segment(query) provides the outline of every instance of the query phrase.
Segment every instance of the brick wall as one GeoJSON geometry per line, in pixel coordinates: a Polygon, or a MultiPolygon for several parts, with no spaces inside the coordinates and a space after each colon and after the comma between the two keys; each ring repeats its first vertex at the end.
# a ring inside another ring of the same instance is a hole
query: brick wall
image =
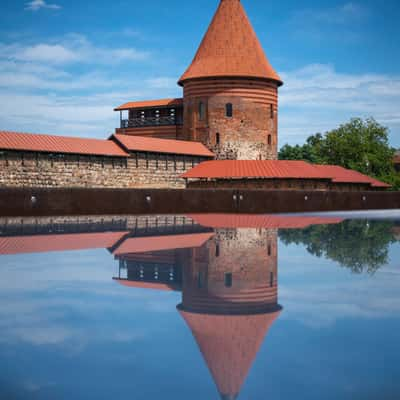
{"type": "Polygon", "coordinates": [[[184,121],[183,138],[189,140],[200,141],[216,154],[217,159],[238,159],[242,160],[271,159],[277,159],[278,133],[278,89],[275,83],[258,80],[221,78],[217,79],[194,80],[186,82],[184,86],[184,121]],[[226,106],[229,102],[233,108],[233,117],[226,117],[226,106]],[[200,103],[204,104],[204,116],[199,116],[200,103]]]}
{"type": "Polygon", "coordinates": [[[43,187],[47,188],[64,187],[89,188],[185,188],[185,182],[178,177],[183,173],[204,160],[198,157],[166,155],[158,155],[151,153],[132,153],[130,158],[95,157],[57,154],[53,155],[33,153],[8,152],[0,154],[0,187],[43,187]]]}
{"type": "Polygon", "coordinates": [[[190,181],[186,184],[188,188],[202,188],[237,189],[256,189],[279,190],[316,190],[325,191],[329,190],[340,191],[358,191],[375,190],[367,184],[334,183],[327,181],[312,179],[254,179],[232,180],[227,179],[225,180],[220,180],[206,181],[204,180],[190,181]]]}
{"type": "Polygon", "coordinates": [[[238,229],[217,229],[215,237],[200,248],[190,250],[190,255],[186,255],[182,262],[185,266],[183,273],[183,305],[185,309],[201,312],[210,312],[229,308],[238,311],[243,308],[247,310],[277,306],[278,276],[277,260],[278,258],[277,229],[268,229],[240,228],[238,229]],[[231,287],[226,285],[227,274],[231,277],[231,287]]]}

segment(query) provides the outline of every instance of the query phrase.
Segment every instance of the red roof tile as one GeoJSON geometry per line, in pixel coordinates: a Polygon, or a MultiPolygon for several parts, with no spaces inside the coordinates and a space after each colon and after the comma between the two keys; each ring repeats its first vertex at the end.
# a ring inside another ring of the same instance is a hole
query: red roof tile
{"type": "Polygon", "coordinates": [[[324,165],[316,165],[301,161],[271,160],[215,160],[203,162],[181,176],[182,178],[197,179],[300,179],[324,179],[339,183],[362,183],[369,184],[373,187],[389,188],[389,185],[355,171],[346,169],[338,166],[324,165]]]}
{"type": "Polygon", "coordinates": [[[267,59],[261,45],[241,3],[240,0],[222,0],[191,64],[180,79],[179,83],[182,84],[189,79],[215,77],[247,77],[273,80],[281,84],[282,82],[280,78],[267,59]]]}
{"type": "Polygon", "coordinates": [[[26,253],[35,253],[78,250],[101,248],[110,248],[124,236],[129,232],[108,232],[104,233],[94,233],[72,234],[47,235],[29,236],[5,237],[0,237],[0,255],[6,255],[26,253]]]}
{"type": "Polygon", "coordinates": [[[256,228],[277,229],[275,228],[292,229],[305,228],[311,225],[337,224],[342,222],[344,220],[337,218],[330,218],[299,216],[267,215],[252,215],[217,214],[197,214],[188,216],[202,226],[218,229],[219,228],[256,228]]]}
{"type": "Polygon", "coordinates": [[[312,165],[303,161],[288,161],[266,160],[214,160],[204,162],[195,167],[181,176],[184,178],[214,178],[227,179],[234,178],[238,179],[243,178],[285,178],[326,179],[326,174],[320,171],[312,165]]]}
{"type": "Polygon", "coordinates": [[[218,315],[194,313],[180,310],[181,315],[189,326],[210,371],[217,387],[223,399],[236,399],[244,383],[252,365],[268,331],[279,316],[280,312],[269,313],[254,315],[218,315]]]}
{"type": "Polygon", "coordinates": [[[116,142],[123,146],[126,150],[131,151],[151,152],[182,155],[188,155],[206,157],[214,157],[215,155],[206,147],[202,143],[198,142],[154,138],[138,136],[122,135],[113,135],[112,137],[116,142]]]}
{"type": "Polygon", "coordinates": [[[363,174],[357,171],[346,169],[342,167],[333,165],[315,165],[318,169],[320,171],[328,176],[332,179],[332,182],[341,183],[364,183],[369,184],[373,187],[378,187],[387,188],[392,187],[385,183],[363,174]]]}
{"type": "Polygon", "coordinates": [[[75,137],[68,137],[48,135],[23,133],[4,131],[0,131],[0,149],[5,150],[42,152],[51,153],[77,154],[84,155],[110,156],[117,157],[126,157],[129,155],[120,148],[117,144],[110,140],[91,139],[87,139],[75,137]]]}
{"type": "Polygon", "coordinates": [[[128,238],[112,253],[117,256],[130,253],[141,253],[153,251],[159,251],[172,249],[195,248],[200,247],[214,235],[213,233],[202,233],[198,234],[172,235],[169,236],[128,238]]]}
{"type": "Polygon", "coordinates": [[[114,109],[114,111],[120,111],[138,108],[143,109],[143,108],[166,107],[183,107],[183,98],[176,98],[174,99],[165,99],[153,100],[143,101],[129,102],[122,105],[114,109]]]}

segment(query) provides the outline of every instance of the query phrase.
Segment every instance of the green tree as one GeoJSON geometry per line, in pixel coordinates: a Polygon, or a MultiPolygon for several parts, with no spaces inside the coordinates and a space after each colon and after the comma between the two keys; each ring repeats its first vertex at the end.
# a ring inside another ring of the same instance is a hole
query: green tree
{"type": "Polygon", "coordinates": [[[279,159],[294,160],[305,160],[313,163],[328,164],[332,164],[355,170],[391,184],[396,188],[400,188],[400,175],[394,170],[393,159],[395,151],[389,144],[388,129],[381,125],[372,118],[365,119],[355,118],[337,128],[322,135],[318,134],[309,137],[304,145],[291,146],[287,145],[283,146],[279,154],[279,159]]]}
{"type": "Polygon", "coordinates": [[[359,274],[365,272],[373,275],[380,267],[388,264],[389,245],[395,241],[393,230],[394,224],[391,222],[381,221],[349,220],[339,224],[325,225],[316,225],[305,229],[283,230],[279,230],[279,238],[285,244],[303,244],[309,253],[318,257],[323,257],[338,262],[340,266],[348,268],[354,273],[359,274]]]}

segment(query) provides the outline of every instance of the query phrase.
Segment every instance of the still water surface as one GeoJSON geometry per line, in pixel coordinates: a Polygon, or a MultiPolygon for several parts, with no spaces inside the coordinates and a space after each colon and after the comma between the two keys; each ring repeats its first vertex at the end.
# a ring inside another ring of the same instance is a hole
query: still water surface
{"type": "Polygon", "coordinates": [[[96,217],[37,219],[0,219],[0,400],[124,399],[146,400],[291,399],[400,399],[400,220],[395,217],[375,219],[373,214],[365,214],[355,219],[352,215],[290,216],[201,215],[184,216],[96,217]]]}

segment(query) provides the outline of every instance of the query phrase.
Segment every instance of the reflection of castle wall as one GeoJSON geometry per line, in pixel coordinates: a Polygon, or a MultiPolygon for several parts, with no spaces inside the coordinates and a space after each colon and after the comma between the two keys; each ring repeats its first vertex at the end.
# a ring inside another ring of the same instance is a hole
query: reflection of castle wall
{"type": "Polygon", "coordinates": [[[226,312],[257,312],[276,307],[277,303],[277,231],[273,229],[241,229],[218,229],[214,238],[207,242],[203,247],[190,250],[190,254],[183,257],[182,261],[185,265],[183,280],[183,302],[182,307],[186,310],[201,312],[221,313],[226,312]]]}

